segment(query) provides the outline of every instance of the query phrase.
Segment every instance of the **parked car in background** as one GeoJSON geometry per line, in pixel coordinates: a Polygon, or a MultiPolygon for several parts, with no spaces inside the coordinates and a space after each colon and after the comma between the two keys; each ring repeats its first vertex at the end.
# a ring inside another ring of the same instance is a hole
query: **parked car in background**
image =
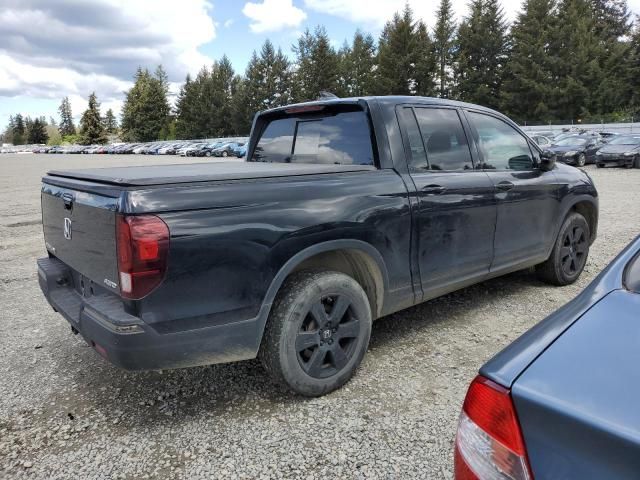
{"type": "Polygon", "coordinates": [[[204,156],[211,156],[204,153],[207,152],[208,143],[196,143],[194,144],[190,144],[184,151],[185,156],[195,157],[204,156]]]}
{"type": "Polygon", "coordinates": [[[233,154],[234,149],[239,145],[234,142],[229,142],[224,144],[212,150],[213,156],[218,157],[227,157],[233,154]]]}
{"type": "Polygon", "coordinates": [[[303,395],[320,396],[340,387],[352,377],[367,350],[373,320],[474,283],[535,265],[539,278],[554,285],[569,285],[580,277],[598,230],[598,198],[594,184],[585,172],[554,162],[508,118],[488,108],[443,99],[392,96],[333,99],[287,106],[259,113],[255,118],[246,162],[236,162],[52,171],[45,176],[41,187],[44,240],[49,256],[38,260],[38,277],[44,295],[99,354],[124,369],[162,369],[259,358],[274,380],[303,395]]]}
{"type": "Polygon", "coordinates": [[[555,142],[545,149],[556,156],[556,160],[567,164],[581,167],[587,164],[596,163],[596,153],[602,145],[602,142],[597,135],[572,135],[555,142]]]}
{"type": "Polygon", "coordinates": [[[198,151],[198,155],[196,156],[204,157],[208,157],[213,156],[213,151],[223,145],[223,143],[221,142],[216,142],[212,143],[205,143],[198,151]]]}
{"type": "Polygon", "coordinates": [[[246,157],[247,152],[247,148],[246,144],[238,144],[240,145],[233,150],[233,154],[238,158],[242,158],[246,157]]]}
{"type": "Polygon", "coordinates": [[[531,135],[532,140],[539,146],[543,148],[549,147],[552,143],[551,139],[549,137],[541,135],[535,134],[536,135],[531,135]]]}
{"type": "Polygon", "coordinates": [[[638,237],[577,297],[528,331],[485,364],[469,388],[460,417],[455,446],[455,479],[480,479],[638,479],[640,470],[640,410],[638,406],[640,378],[640,320],[640,237],[638,237]]]}
{"type": "Polygon", "coordinates": [[[607,143],[614,138],[622,134],[618,132],[614,132],[603,131],[599,132],[598,133],[605,143],[607,143]]]}
{"type": "Polygon", "coordinates": [[[614,137],[606,144],[596,152],[596,161],[599,168],[612,165],[617,166],[623,166],[629,168],[640,168],[640,134],[636,135],[621,135],[614,137]]]}

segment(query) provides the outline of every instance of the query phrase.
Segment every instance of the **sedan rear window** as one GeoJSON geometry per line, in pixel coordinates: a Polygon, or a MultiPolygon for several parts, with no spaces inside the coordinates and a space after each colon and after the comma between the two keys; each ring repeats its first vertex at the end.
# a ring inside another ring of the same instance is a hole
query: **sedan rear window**
{"type": "Polygon", "coordinates": [[[257,162],[303,163],[341,164],[350,165],[374,165],[374,157],[371,132],[367,115],[360,108],[348,106],[338,110],[304,113],[277,117],[269,120],[262,132],[250,161],[257,162]]]}

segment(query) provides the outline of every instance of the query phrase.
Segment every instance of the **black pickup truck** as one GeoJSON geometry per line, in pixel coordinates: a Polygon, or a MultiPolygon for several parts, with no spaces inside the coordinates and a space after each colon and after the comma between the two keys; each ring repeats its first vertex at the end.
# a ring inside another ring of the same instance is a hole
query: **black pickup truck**
{"type": "Polygon", "coordinates": [[[486,279],[535,265],[541,278],[558,286],[574,282],[582,271],[597,230],[598,205],[596,188],[585,172],[548,159],[511,120],[494,111],[470,104],[420,97],[371,97],[317,101],[262,112],[255,117],[245,162],[50,171],[42,180],[42,207],[44,238],[48,256],[38,260],[39,283],[48,301],[97,352],[114,364],[129,370],[174,368],[260,358],[267,371],[277,380],[306,396],[321,395],[341,386],[351,377],[367,350],[372,320],[486,279]]]}

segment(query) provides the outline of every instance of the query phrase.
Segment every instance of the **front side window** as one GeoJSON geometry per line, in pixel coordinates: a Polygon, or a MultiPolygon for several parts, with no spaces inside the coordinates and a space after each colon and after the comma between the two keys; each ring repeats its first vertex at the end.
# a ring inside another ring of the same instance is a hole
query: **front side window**
{"type": "Polygon", "coordinates": [[[338,111],[292,115],[271,119],[259,139],[250,161],[289,163],[309,163],[363,165],[374,165],[374,157],[372,139],[368,119],[365,112],[358,108],[344,108],[338,111]]]}
{"type": "Polygon", "coordinates": [[[478,146],[482,169],[513,170],[531,170],[534,164],[528,142],[519,132],[505,122],[494,117],[476,112],[466,112],[473,127],[475,139],[478,146]]]}

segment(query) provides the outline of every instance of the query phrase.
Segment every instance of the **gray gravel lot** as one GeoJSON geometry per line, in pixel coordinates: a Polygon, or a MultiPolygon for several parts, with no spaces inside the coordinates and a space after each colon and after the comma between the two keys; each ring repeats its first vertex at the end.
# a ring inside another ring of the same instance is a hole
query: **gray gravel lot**
{"type": "Polygon", "coordinates": [[[35,259],[45,254],[41,232],[39,194],[40,178],[47,169],[97,166],[192,162],[178,157],[25,155],[1,155],[0,160],[0,478],[84,479],[89,478],[445,478],[452,477],[452,446],[458,413],[467,386],[484,360],[574,296],[640,231],[640,170],[588,168],[600,192],[601,205],[599,234],[583,276],[576,285],[557,289],[541,283],[529,272],[521,272],[480,284],[375,322],[369,351],[357,375],[345,388],[316,400],[298,398],[271,384],[256,361],[166,372],[126,373],[108,364],[71,332],[67,323],[46,304],[37,284],[35,259]]]}

